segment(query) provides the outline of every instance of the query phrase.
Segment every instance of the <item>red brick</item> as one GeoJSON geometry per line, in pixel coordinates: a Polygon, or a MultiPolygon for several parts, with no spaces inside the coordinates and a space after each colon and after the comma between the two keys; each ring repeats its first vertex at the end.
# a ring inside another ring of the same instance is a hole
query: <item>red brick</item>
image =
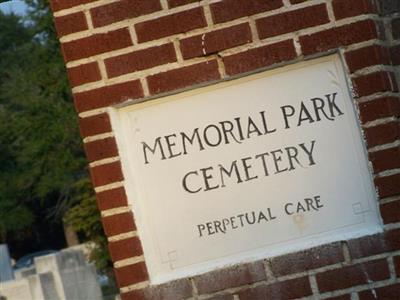
{"type": "Polygon", "coordinates": [[[112,157],[118,156],[118,151],[116,143],[115,138],[111,137],[109,138],[108,138],[97,140],[90,142],[84,144],[85,151],[89,162],[93,162],[94,161],[112,157]]]}
{"type": "Polygon", "coordinates": [[[391,27],[392,25],[392,35],[393,39],[400,39],[400,18],[395,18],[397,19],[393,19],[392,22],[391,27]]]}
{"type": "Polygon", "coordinates": [[[219,296],[210,297],[212,298],[207,298],[207,300],[234,300],[234,296],[232,295],[217,295],[219,296]]]}
{"type": "Polygon", "coordinates": [[[267,285],[258,286],[254,288],[250,288],[239,293],[240,300],[272,299],[291,299],[300,298],[308,296],[312,294],[310,283],[308,277],[302,277],[294,279],[278,282],[267,285]]]}
{"type": "Polygon", "coordinates": [[[260,39],[266,38],[292,32],[311,27],[327,23],[329,23],[329,19],[326,6],[325,4],[322,4],[308,7],[263,18],[256,20],[256,24],[260,39]]]}
{"type": "Polygon", "coordinates": [[[271,268],[273,273],[277,276],[282,276],[305,271],[337,263],[344,261],[343,251],[340,243],[333,243],[333,244],[317,247],[303,251],[277,257],[271,259],[271,268]]]}
{"type": "MultiPolygon", "coordinates": [[[[380,205],[380,210],[383,221],[384,224],[395,223],[400,221],[400,200],[396,201],[395,201],[380,205]]],[[[398,181],[399,185],[400,185],[400,180],[398,181]]]]}
{"type": "Polygon", "coordinates": [[[53,0],[48,1],[50,2],[51,7],[54,12],[60,10],[69,8],[83,4],[89,3],[95,1],[93,0],[53,0]]]}
{"type": "Polygon", "coordinates": [[[105,210],[120,207],[127,206],[127,197],[125,191],[123,187],[119,187],[119,188],[112,189],[97,193],[96,195],[97,201],[97,203],[99,210],[105,210]]]}
{"type": "Polygon", "coordinates": [[[400,147],[393,147],[395,148],[391,148],[369,153],[370,160],[372,164],[374,169],[374,173],[378,173],[383,171],[393,169],[400,168],[400,147]]]}
{"type": "Polygon", "coordinates": [[[372,290],[368,290],[360,292],[359,293],[359,300],[377,300],[375,299],[384,300],[394,300],[399,299],[400,283],[397,283],[392,285],[376,288],[372,290]]]}
{"type": "Polygon", "coordinates": [[[296,4],[308,1],[309,0],[290,0],[291,5],[292,4],[296,4]]]}
{"type": "Polygon", "coordinates": [[[181,33],[187,32],[194,29],[204,27],[207,25],[203,11],[204,10],[200,7],[193,9],[157,18],[152,20],[147,21],[136,24],[135,27],[139,43],[157,39],[168,36],[181,33]]]}
{"type": "Polygon", "coordinates": [[[351,257],[355,259],[375,255],[387,252],[395,251],[400,249],[400,230],[398,229],[396,230],[386,231],[386,232],[364,237],[348,241],[348,245],[351,257]]]}
{"type": "Polygon", "coordinates": [[[400,98],[390,97],[382,97],[384,98],[379,98],[366,102],[359,103],[360,116],[363,123],[364,123],[378,119],[390,117],[400,117],[400,98]]]}
{"type": "Polygon", "coordinates": [[[125,239],[113,242],[109,242],[108,246],[110,255],[112,259],[114,262],[125,259],[138,256],[143,255],[143,252],[140,240],[138,237],[134,237],[126,239],[125,239]]]}
{"type": "Polygon", "coordinates": [[[368,147],[373,147],[375,146],[393,142],[400,138],[400,128],[399,123],[394,121],[388,123],[366,128],[364,130],[366,137],[368,147]]]}
{"type": "Polygon", "coordinates": [[[205,62],[160,73],[147,77],[148,84],[149,88],[151,94],[156,94],[169,91],[183,88],[189,86],[202,83],[216,80],[220,78],[218,70],[218,66],[217,61],[214,60],[205,62]]]}
{"type": "Polygon", "coordinates": [[[200,2],[199,0],[168,0],[168,4],[170,8],[171,8],[175,7],[180,6],[191,3],[200,2]]]}
{"type": "Polygon", "coordinates": [[[285,61],[288,61],[293,59],[297,56],[292,39],[260,47],[224,57],[222,62],[225,64],[225,68],[228,75],[233,75],[247,72],[264,67],[268,66],[285,61]]]}
{"type": "Polygon", "coordinates": [[[397,91],[397,87],[396,80],[393,73],[382,71],[377,72],[357,77],[353,79],[354,87],[358,97],[367,96],[375,93],[389,91],[397,91]]]}
{"type": "Polygon", "coordinates": [[[335,297],[325,298],[325,300],[351,300],[351,296],[350,294],[346,294],[346,295],[337,296],[335,297]]]}
{"type": "Polygon", "coordinates": [[[211,4],[210,6],[213,19],[214,23],[220,23],[225,22],[242,17],[276,9],[283,6],[282,0],[271,0],[267,1],[261,0],[224,0],[219,2],[211,4]]]}
{"type": "Polygon", "coordinates": [[[120,162],[112,162],[114,163],[110,163],[97,166],[90,168],[90,171],[92,179],[93,184],[95,187],[104,185],[120,181],[122,181],[124,177],[123,178],[120,162]]]}
{"type": "Polygon", "coordinates": [[[79,93],[74,94],[74,99],[76,108],[78,112],[81,112],[104,107],[123,102],[130,99],[135,99],[144,97],[141,84],[139,80],[134,80],[127,82],[113,85],[99,88],[97,89],[79,93]]]}
{"type": "Polygon", "coordinates": [[[154,67],[160,65],[177,61],[174,47],[172,43],[168,43],[160,46],[155,46],[150,48],[139,50],[126,54],[110,58],[105,60],[105,64],[107,73],[110,78],[119,76],[123,74],[129,73],[154,67]]]}
{"type": "Polygon", "coordinates": [[[350,71],[352,73],[363,68],[364,68],[376,65],[390,65],[390,58],[387,48],[377,45],[367,46],[367,47],[350,51],[345,54],[345,58],[350,71]]]}
{"type": "Polygon", "coordinates": [[[89,136],[105,133],[109,132],[112,130],[110,121],[109,117],[107,113],[103,113],[101,114],[95,115],[90,117],[82,118],[79,119],[79,126],[81,135],[83,138],[89,136]]]}
{"type": "Polygon", "coordinates": [[[394,263],[397,276],[398,277],[400,277],[400,256],[396,256],[392,259],[394,259],[394,263]]]}
{"type": "Polygon", "coordinates": [[[97,62],[93,62],[86,64],[77,66],[77,67],[68,68],[67,71],[69,79],[70,84],[73,88],[74,87],[84,84],[101,80],[101,76],[99,68],[97,62]]]}
{"type": "Polygon", "coordinates": [[[329,29],[300,37],[300,42],[302,50],[305,55],[308,55],[333,49],[338,47],[378,38],[378,32],[374,21],[370,20],[365,20],[335,28],[329,29]]]}
{"type": "Polygon", "coordinates": [[[358,285],[370,283],[386,279],[390,277],[388,265],[386,259],[382,259],[364,263],[327,271],[316,275],[317,282],[320,292],[325,292],[343,289],[358,285]]]}
{"type": "Polygon", "coordinates": [[[125,212],[127,213],[123,213],[102,218],[102,222],[104,230],[106,236],[112,236],[127,232],[134,231],[136,228],[134,221],[133,216],[131,212],[125,212]]]}
{"type": "Polygon", "coordinates": [[[59,17],[55,17],[54,20],[56,29],[59,37],[69,34],[86,30],[88,29],[87,21],[83,12],[77,12],[79,13],[75,13],[59,17]]]}
{"type": "Polygon", "coordinates": [[[134,290],[127,293],[121,293],[121,300],[168,300],[187,299],[192,297],[192,287],[190,281],[187,279],[180,280],[174,281],[164,284],[160,285],[153,285],[141,290],[134,290]]]}
{"type": "Polygon", "coordinates": [[[99,54],[127,47],[132,45],[132,41],[129,32],[127,28],[123,28],[116,30],[97,34],[84,38],[68,42],[62,44],[62,48],[64,56],[66,62],[89,57],[99,54]]]}
{"type": "Polygon", "coordinates": [[[119,288],[138,283],[148,280],[148,275],[146,266],[144,262],[140,262],[138,263],[118,268],[114,268],[114,270],[116,278],[119,288]]]}
{"type": "Polygon", "coordinates": [[[332,2],[335,18],[338,20],[346,18],[365,14],[376,13],[376,8],[374,4],[373,4],[371,0],[334,0],[332,2]]]}
{"type": "Polygon", "coordinates": [[[195,36],[181,40],[181,48],[182,54],[184,59],[186,59],[198,56],[203,56],[219,52],[219,51],[227,49],[248,43],[252,41],[251,32],[250,28],[248,23],[243,23],[238,25],[210,32],[200,35],[195,36]]]}
{"type": "Polygon", "coordinates": [[[400,65],[400,45],[398,45],[390,48],[390,49],[391,58],[393,65],[400,65]]]}
{"type": "Polygon", "coordinates": [[[375,178],[375,184],[377,187],[381,198],[388,197],[400,194],[400,186],[399,181],[400,183],[400,174],[397,174],[389,176],[375,178]]]}
{"type": "Polygon", "coordinates": [[[194,282],[197,287],[199,294],[211,293],[229,288],[231,288],[266,280],[266,277],[262,261],[259,262],[244,264],[214,271],[213,272],[198,276],[194,278],[194,282]]]}
{"type": "Polygon", "coordinates": [[[90,11],[94,27],[98,27],[107,25],[127,19],[134,18],[161,10],[160,0],[122,0],[109,4],[93,8],[90,11]]]}

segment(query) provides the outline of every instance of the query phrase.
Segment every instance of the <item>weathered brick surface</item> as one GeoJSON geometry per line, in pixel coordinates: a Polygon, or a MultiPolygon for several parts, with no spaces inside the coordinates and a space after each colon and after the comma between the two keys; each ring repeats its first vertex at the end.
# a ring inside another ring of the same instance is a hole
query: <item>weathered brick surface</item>
{"type": "Polygon", "coordinates": [[[313,6],[309,7],[266,17],[257,20],[256,23],[259,35],[262,39],[300,30],[306,28],[324,24],[329,22],[327,10],[325,4],[320,4],[313,6]]]}
{"type": "Polygon", "coordinates": [[[118,284],[119,287],[122,287],[130,285],[144,281],[148,279],[148,275],[146,266],[144,262],[140,262],[138,263],[118,268],[114,268],[114,271],[118,284]]]}
{"type": "Polygon", "coordinates": [[[400,147],[394,147],[392,148],[386,149],[378,151],[373,152],[369,154],[370,160],[372,163],[375,174],[376,173],[383,172],[381,171],[393,169],[400,168],[400,147]]]}
{"type": "Polygon", "coordinates": [[[335,18],[338,20],[345,18],[356,16],[364,14],[376,13],[377,11],[373,0],[354,0],[350,1],[346,0],[333,0],[332,4],[334,12],[335,18]]]}
{"type": "Polygon", "coordinates": [[[395,201],[380,205],[380,210],[381,214],[384,224],[386,224],[400,222],[400,212],[399,214],[400,208],[400,200],[396,201],[395,201]]]}
{"type": "Polygon", "coordinates": [[[110,163],[97,166],[90,168],[91,178],[92,176],[92,182],[95,187],[104,185],[116,182],[123,180],[123,176],[120,162],[112,162],[114,163],[110,163]]]}
{"type": "Polygon", "coordinates": [[[78,13],[75,13],[59,17],[58,17],[54,19],[57,32],[58,36],[60,37],[69,34],[81,31],[88,29],[88,27],[86,19],[84,13],[80,12],[76,12],[78,13]]]}
{"type": "Polygon", "coordinates": [[[212,16],[215,23],[220,23],[229,21],[240,17],[249,16],[254,14],[279,8],[283,6],[282,0],[272,0],[268,1],[258,0],[222,0],[224,1],[217,2],[210,5],[212,16]]]}
{"type": "Polygon", "coordinates": [[[198,276],[194,278],[194,281],[200,294],[205,294],[214,292],[225,289],[239,286],[264,280],[266,279],[263,262],[259,261],[254,263],[245,264],[234,267],[227,269],[218,270],[213,272],[198,276]]]}
{"type": "Polygon", "coordinates": [[[67,72],[70,84],[73,87],[96,81],[101,80],[101,76],[99,68],[97,63],[96,62],[92,62],[92,63],[85,64],[74,67],[67,69],[67,72]]]}
{"type": "Polygon", "coordinates": [[[249,23],[244,23],[238,25],[214,31],[184,39],[180,42],[182,54],[184,59],[193,58],[193,57],[209,55],[226,49],[245,44],[252,41],[252,38],[249,23]]]}
{"type": "Polygon", "coordinates": [[[102,222],[105,234],[108,236],[112,236],[132,231],[136,229],[135,223],[134,222],[132,213],[128,212],[126,213],[122,213],[102,218],[102,222]]]}
{"type": "Polygon", "coordinates": [[[118,156],[118,152],[116,143],[115,138],[111,137],[109,138],[97,140],[90,142],[84,144],[85,151],[89,162],[90,162],[107,158],[118,156]]]}
{"type": "Polygon", "coordinates": [[[49,0],[50,4],[53,11],[54,12],[64,9],[65,9],[80,5],[80,4],[84,4],[92,2],[94,0],[67,0],[69,1],[63,0],[49,0]]]}
{"type": "Polygon", "coordinates": [[[397,86],[395,78],[393,73],[381,71],[361,76],[353,79],[354,86],[356,92],[359,97],[370,95],[375,93],[387,91],[397,91],[397,86]]]}
{"type": "Polygon", "coordinates": [[[219,296],[210,297],[212,298],[207,298],[207,300],[235,300],[233,295],[217,295],[219,296]]]}
{"type": "Polygon", "coordinates": [[[327,300],[351,300],[351,296],[350,294],[345,294],[347,295],[335,296],[337,297],[324,298],[327,300]]]}
{"type": "Polygon", "coordinates": [[[400,45],[398,45],[390,48],[390,49],[391,58],[393,65],[400,65],[400,45]]]}
{"type": "Polygon", "coordinates": [[[378,38],[378,32],[374,21],[370,20],[365,20],[331,29],[324,30],[316,33],[302,36],[300,38],[301,47],[304,54],[308,55],[333,49],[338,47],[378,38]]]}
{"type": "Polygon", "coordinates": [[[292,274],[309,270],[345,261],[344,260],[343,251],[340,243],[336,243],[328,245],[313,248],[308,250],[297,252],[290,254],[281,256],[271,259],[270,263],[272,272],[277,276],[282,276],[292,274]]]}
{"type": "Polygon", "coordinates": [[[119,29],[105,33],[101,33],[97,34],[87,37],[69,42],[63,43],[62,48],[64,56],[65,61],[71,61],[92,56],[110,51],[119,49],[127,47],[132,45],[132,41],[129,32],[127,28],[119,29]]]}
{"type": "Polygon", "coordinates": [[[81,136],[84,137],[110,132],[112,130],[110,120],[108,114],[104,113],[96,115],[90,117],[82,118],[79,119],[79,125],[81,136]]]}
{"type": "Polygon", "coordinates": [[[250,288],[239,293],[240,300],[270,299],[292,299],[304,297],[308,296],[312,294],[310,283],[308,277],[302,277],[300,278],[278,282],[267,285],[263,285],[252,288],[250,288]]]}
{"type": "Polygon", "coordinates": [[[118,187],[120,188],[116,188],[97,193],[96,196],[97,200],[97,204],[100,210],[105,210],[114,208],[127,206],[127,198],[124,187],[118,187]]]}
{"type": "Polygon", "coordinates": [[[316,276],[318,287],[321,292],[325,292],[348,288],[354,286],[382,280],[386,279],[390,277],[388,265],[386,259],[377,260],[364,263],[341,268],[332,270],[317,274],[316,276]]]}
{"type": "Polygon", "coordinates": [[[394,260],[395,269],[397,277],[400,277],[400,256],[396,256],[393,258],[394,260]]]}
{"type": "Polygon", "coordinates": [[[355,259],[375,255],[387,252],[395,251],[400,249],[400,231],[398,228],[397,230],[393,230],[382,233],[377,234],[348,241],[348,245],[351,257],[355,259]]]}
{"type": "Polygon", "coordinates": [[[377,119],[391,117],[396,117],[400,116],[400,98],[394,97],[383,97],[379,98],[369,101],[360,103],[359,106],[360,112],[360,116],[363,123],[376,120],[377,119]]]}
{"type": "Polygon", "coordinates": [[[394,196],[400,194],[400,184],[399,186],[400,178],[400,174],[394,174],[396,175],[392,175],[383,177],[379,177],[375,179],[375,184],[378,189],[378,193],[382,198],[387,197],[394,196]]]}
{"type": "Polygon", "coordinates": [[[368,67],[376,65],[390,65],[390,58],[389,51],[385,47],[378,45],[373,45],[362,48],[350,51],[345,54],[345,59],[350,71],[352,73],[358,70],[368,67]]]}
{"type": "Polygon", "coordinates": [[[224,57],[223,60],[228,75],[234,75],[251,71],[260,68],[269,66],[280,62],[292,60],[297,56],[296,53],[293,42],[292,40],[287,40],[285,41],[276,43],[249,50],[235,54],[224,57]]]}
{"type": "Polygon", "coordinates": [[[96,7],[90,10],[91,15],[94,27],[98,27],[107,25],[127,19],[136,17],[152,13],[157,11],[161,9],[161,5],[159,0],[148,0],[144,1],[140,0],[122,0],[105,5],[96,7]]]}
{"type": "Polygon", "coordinates": [[[171,8],[187,4],[193,3],[200,2],[199,0],[168,0],[168,4],[170,8],[171,8]]]}
{"type": "Polygon", "coordinates": [[[372,127],[365,128],[364,131],[367,139],[367,143],[369,147],[395,142],[394,141],[400,138],[400,127],[399,122],[395,121],[391,121],[393,122],[386,123],[372,127]]]}
{"type": "Polygon", "coordinates": [[[204,27],[206,26],[206,22],[202,8],[195,8],[190,10],[173,14],[147,21],[136,24],[135,27],[139,43],[151,40],[157,39],[171,35],[182,33],[198,28],[204,27]]]}
{"type": "Polygon", "coordinates": [[[396,284],[395,284],[378,288],[374,288],[373,290],[369,290],[363,291],[358,294],[360,300],[374,300],[378,299],[387,300],[398,299],[399,297],[400,284],[398,283],[396,284]]]}
{"type": "Polygon", "coordinates": [[[74,94],[74,98],[76,109],[81,112],[104,107],[122,102],[131,99],[135,99],[143,97],[143,92],[141,84],[139,80],[135,80],[117,84],[103,87],[85,92],[77,93],[74,94]]]}
{"type": "Polygon", "coordinates": [[[126,259],[138,256],[143,255],[143,252],[141,244],[139,237],[135,236],[137,237],[134,237],[117,241],[111,242],[108,245],[108,247],[112,260],[115,261],[126,259]]]}
{"type": "Polygon", "coordinates": [[[192,294],[192,285],[188,279],[183,279],[170,282],[169,283],[155,286],[151,286],[144,289],[134,290],[130,292],[124,293],[121,294],[121,300],[135,300],[139,299],[152,300],[161,300],[159,299],[168,300],[173,300],[180,299],[184,299],[189,298],[192,294]]]}
{"type": "Polygon", "coordinates": [[[169,63],[176,62],[176,56],[174,47],[172,43],[168,43],[160,46],[156,46],[141,50],[136,51],[107,59],[105,60],[105,64],[108,76],[110,78],[133,72],[142,70],[169,63]]]}
{"type": "Polygon", "coordinates": [[[156,74],[148,77],[147,79],[149,88],[151,94],[156,94],[169,91],[183,88],[188,86],[216,80],[220,78],[217,62],[214,60],[205,62],[161,73],[156,74]]]}
{"type": "Polygon", "coordinates": [[[392,20],[391,26],[392,28],[392,35],[393,39],[400,39],[400,17],[397,18],[392,20]]]}
{"type": "Polygon", "coordinates": [[[378,1],[379,5],[379,9],[382,15],[389,15],[400,11],[400,2],[397,0],[380,0],[378,1]]]}

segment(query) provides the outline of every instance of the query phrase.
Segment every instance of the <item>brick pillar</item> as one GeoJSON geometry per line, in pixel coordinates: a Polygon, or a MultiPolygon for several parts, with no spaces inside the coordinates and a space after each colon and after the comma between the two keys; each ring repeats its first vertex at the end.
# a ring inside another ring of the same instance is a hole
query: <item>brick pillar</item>
{"type": "Polygon", "coordinates": [[[288,299],[313,296],[326,299],[380,299],[398,299],[400,289],[400,128],[399,124],[400,104],[395,68],[399,63],[399,25],[397,0],[378,1],[380,16],[374,0],[223,0],[219,1],[165,0],[50,0],[69,77],[92,178],[122,299],[212,299],[216,300],[275,299],[288,299]],[[373,236],[333,243],[303,251],[226,268],[156,286],[150,284],[139,234],[136,229],[135,219],[127,200],[119,155],[107,108],[128,101],[133,103],[169,93],[216,82],[329,54],[337,51],[344,60],[346,71],[358,110],[379,199],[380,210],[384,225],[384,232],[373,236]]]}

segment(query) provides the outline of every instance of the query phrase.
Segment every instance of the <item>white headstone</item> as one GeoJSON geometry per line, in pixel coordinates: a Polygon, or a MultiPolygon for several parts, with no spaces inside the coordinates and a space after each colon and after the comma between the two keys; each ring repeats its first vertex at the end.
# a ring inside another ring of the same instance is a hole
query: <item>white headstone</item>
{"type": "Polygon", "coordinates": [[[7,300],[37,300],[32,297],[32,295],[30,289],[29,283],[27,279],[22,279],[20,280],[4,282],[0,283],[0,295],[6,297],[7,300]]]}
{"type": "Polygon", "coordinates": [[[8,246],[5,244],[0,244],[0,283],[14,279],[13,268],[12,270],[10,255],[9,256],[8,246]]]}
{"type": "Polygon", "coordinates": [[[36,271],[39,274],[53,273],[52,274],[50,279],[48,274],[44,276],[44,280],[51,281],[51,284],[54,284],[56,293],[61,300],[66,300],[65,293],[61,277],[59,271],[57,259],[58,252],[57,254],[52,254],[44,256],[37,257],[36,256],[34,260],[36,271]]]}

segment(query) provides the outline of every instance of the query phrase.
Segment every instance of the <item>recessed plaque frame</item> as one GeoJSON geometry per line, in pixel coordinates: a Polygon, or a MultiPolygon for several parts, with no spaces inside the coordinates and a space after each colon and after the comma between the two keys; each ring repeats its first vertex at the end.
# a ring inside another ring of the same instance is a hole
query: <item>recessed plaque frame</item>
{"type": "Polygon", "coordinates": [[[346,79],[346,75],[340,56],[336,54],[260,73],[135,104],[109,109],[118,146],[129,204],[133,210],[151,282],[156,284],[205,272],[234,263],[245,262],[291,252],[329,242],[357,237],[382,231],[382,224],[378,213],[376,196],[357,114],[346,79]]]}

